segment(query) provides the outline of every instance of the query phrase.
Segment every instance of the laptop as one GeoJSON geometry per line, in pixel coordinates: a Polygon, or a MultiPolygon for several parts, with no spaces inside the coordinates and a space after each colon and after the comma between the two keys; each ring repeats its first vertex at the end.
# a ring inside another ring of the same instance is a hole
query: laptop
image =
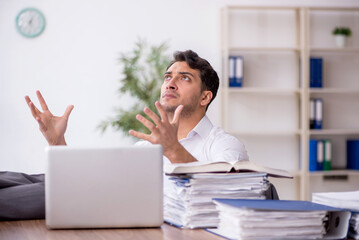
{"type": "Polygon", "coordinates": [[[163,223],[163,151],[161,145],[153,145],[149,146],[136,146],[109,148],[79,148],[64,146],[51,146],[46,148],[47,162],[45,180],[46,224],[49,229],[100,228],[158,227],[163,223]]]}

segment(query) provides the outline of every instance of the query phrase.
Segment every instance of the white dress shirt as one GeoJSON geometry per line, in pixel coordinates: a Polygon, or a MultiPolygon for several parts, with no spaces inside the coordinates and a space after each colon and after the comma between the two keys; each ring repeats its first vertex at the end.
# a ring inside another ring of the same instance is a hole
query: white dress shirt
{"type": "MultiPolygon", "coordinates": [[[[196,127],[189,132],[186,138],[179,140],[182,146],[195,158],[199,161],[208,162],[223,161],[250,160],[244,145],[235,137],[227,133],[222,129],[218,127],[213,125],[207,116],[205,115],[196,126],[196,127]]],[[[140,141],[135,144],[138,145],[146,145],[151,143],[144,141],[140,141]]],[[[170,163],[170,161],[164,156],[164,163],[170,163]]]]}

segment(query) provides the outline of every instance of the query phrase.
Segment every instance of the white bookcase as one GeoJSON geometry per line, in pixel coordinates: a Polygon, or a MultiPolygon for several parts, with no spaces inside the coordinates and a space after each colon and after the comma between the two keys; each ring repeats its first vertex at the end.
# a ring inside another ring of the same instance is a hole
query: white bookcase
{"type": "Polygon", "coordinates": [[[266,166],[288,170],[296,177],[292,180],[271,179],[277,188],[281,199],[294,199],[311,200],[311,192],[349,190],[359,189],[359,171],[335,170],[323,172],[309,172],[309,138],[331,139],[333,143],[333,168],[344,169],[346,162],[346,138],[359,138],[359,9],[284,7],[251,7],[229,6],[222,9],[221,40],[222,61],[223,61],[221,92],[222,100],[222,128],[239,138],[246,146],[249,153],[250,160],[266,166]],[[311,97],[321,97],[324,102],[323,130],[309,130],[309,101],[311,97]],[[229,56],[242,56],[244,60],[244,77],[242,87],[229,87],[228,63],[229,56]],[[311,56],[323,57],[323,88],[317,89],[309,88],[309,60],[311,56]],[[337,25],[350,27],[353,31],[346,47],[341,49],[335,46],[334,38],[331,33],[337,25]]]}

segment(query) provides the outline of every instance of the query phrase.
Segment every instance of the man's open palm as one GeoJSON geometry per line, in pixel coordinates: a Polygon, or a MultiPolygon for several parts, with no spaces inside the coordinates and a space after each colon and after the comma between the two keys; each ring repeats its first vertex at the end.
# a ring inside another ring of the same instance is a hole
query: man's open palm
{"type": "Polygon", "coordinates": [[[40,130],[46,139],[49,145],[66,145],[65,138],[64,140],[64,135],[66,131],[68,119],[71,112],[74,107],[73,105],[69,105],[65,111],[62,117],[55,116],[50,112],[46,103],[40,92],[41,91],[36,91],[37,96],[43,111],[42,113],[33,103],[28,96],[25,96],[25,99],[30,109],[33,116],[38,123],[40,130]]]}

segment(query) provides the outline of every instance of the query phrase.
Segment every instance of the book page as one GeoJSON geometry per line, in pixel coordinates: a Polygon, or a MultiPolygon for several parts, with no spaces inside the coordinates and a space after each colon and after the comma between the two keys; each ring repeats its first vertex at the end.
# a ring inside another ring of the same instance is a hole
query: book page
{"type": "Polygon", "coordinates": [[[167,174],[176,174],[195,173],[199,173],[220,172],[229,172],[233,167],[233,165],[229,162],[201,162],[197,161],[197,162],[184,163],[172,164],[166,164],[164,167],[164,172],[167,174]]]}
{"type": "Polygon", "coordinates": [[[260,165],[253,162],[247,161],[237,161],[234,165],[234,169],[235,167],[236,171],[247,171],[264,172],[268,174],[270,176],[275,177],[294,178],[287,171],[280,169],[271,168],[260,165]]]}

